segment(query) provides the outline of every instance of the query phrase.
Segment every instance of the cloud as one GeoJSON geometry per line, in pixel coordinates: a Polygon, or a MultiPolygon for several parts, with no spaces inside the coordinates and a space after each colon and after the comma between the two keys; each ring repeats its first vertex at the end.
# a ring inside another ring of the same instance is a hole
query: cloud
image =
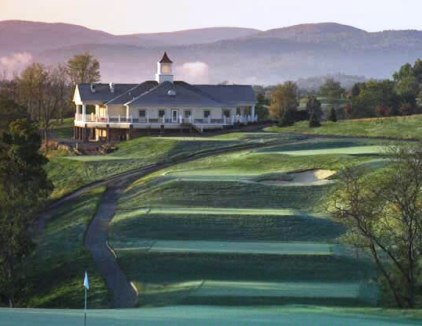
{"type": "Polygon", "coordinates": [[[209,66],[203,62],[197,61],[195,62],[186,62],[181,65],[176,67],[176,79],[178,79],[193,83],[205,83],[209,82],[209,66]]]}
{"type": "Polygon", "coordinates": [[[0,57],[0,71],[4,72],[8,74],[20,73],[27,65],[31,63],[33,58],[31,54],[27,52],[18,52],[7,56],[0,57]]]}

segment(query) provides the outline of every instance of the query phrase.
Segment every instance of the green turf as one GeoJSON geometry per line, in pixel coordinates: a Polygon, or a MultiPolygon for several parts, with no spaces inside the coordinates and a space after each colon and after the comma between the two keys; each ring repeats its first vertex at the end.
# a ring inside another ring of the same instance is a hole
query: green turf
{"type": "Polygon", "coordinates": [[[120,251],[127,250],[142,250],[150,252],[167,253],[173,252],[196,253],[204,253],[259,254],[288,255],[334,255],[334,252],[341,252],[333,248],[337,245],[327,243],[309,242],[270,242],[256,241],[254,242],[240,241],[235,242],[231,241],[214,241],[192,240],[182,240],[178,241],[170,240],[147,240],[137,239],[136,241],[119,243],[113,240],[113,248],[120,251]]]}
{"type": "Polygon", "coordinates": [[[271,154],[283,154],[297,156],[323,155],[324,154],[346,154],[351,155],[358,154],[362,155],[363,154],[378,154],[384,152],[385,148],[381,146],[357,146],[355,147],[336,148],[332,149],[314,149],[293,151],[289,151],[271,152],[271,154]]]}
{"type": "MultiPolygon", "coordinates": [[[[130,141],[119,143],[117,151],[107,155],[85,156],[66,156],[52,157],[47,167],[49,177],[55,185],[55,189],[52,198],[58,198],[88,183],[130,170],[159,162],[168,162],[178,158],[186,157],[194,153],[199,153],[208,150],[223,148],[233,148],[244,145],[251,142],[260,143],[261,139],[246,134],[241,137],[240,135],[233,136],[233,139],[228,139],[212,137],[201,138],[195,137],[142,137],[130,141]]],[[[298,137],[294,136],[275,134],[274,139],[281,142],[287,142],[299,139],[298,137]]]]}
{"type": "MultiPolygon", "coordinates": [[[[334,326],[343,326],[347,325],[362,326],[376,325],[381,326],[400,326],[421,325],[422,315],[420,310],[407,311],[374,309],[370,308],[331,308],[307,306],[265,307],[210,307],[175,306],[171,307],[113,310],[88,310],[87,326],[107,326],[168,325],[181,326],[242,325],[246,326],[257,325],[280,325],[291,326],[295,325],[334,326]]],[[[83,324],[83,310],[76,310],[16,309],[0,309],[0,326],[20,326],[24,325],[39,326],[50,325],[73,326],[83,324]]]]}
{"type": "Polygon", "coordinates": [[[319,169],[338,170],[347,165],[370,164],[383,159],[383,154],[378,151],[368,151],[368,146],[380,146],[377,142],[358,140],[331,140],[311,139],[280,144],[271,147],[209,157],[173,166],[152,174],[137,181],[128,188],[120,199],[118,212],[111,225],[110,242],[116,251],[119,263],[140,292],[141,304],[149,305],[171,304],[177,302],[183,304],[266,304],[305,303],[337,305],[375,304],[377,297],[376,286],[368,286],[364,295],[360,291],[374,274],[373,265],[361,257],[357,260],[353,252],[332,245],[343,232],[343,227],[320,215],[325,199],[333,185],[302,180],[298,183],[282,184],[271,184],[272,180],[289,180],[294,177],[288,172],[319,169]],[[267,284],[267,282],[288,283],[299,292],[299,284],[310,282],[320,289],[326,289],[323,295],[315,289],[314,295],[296,297],[286,292],[256,291],[256,284],[267,284]],[[354,291],[349,297],[345,286],[341,300],[336,299],[330,287],[333,282],[353,283],[354,291]],[[308,151],[309,155],[288,155],[293,151],[308,151]],[[239,291],[240,282],[246,282],[252,286],[239,291]],[[204,293],[204,284],[215,284],[204,293]],[[314,150],[327,152],[317,156],[314,150]],[[352,146],[356,151],[347,151],[352,146]],[[200,290],[202,295],[194,295],[200,290]]]}
{"type": "Polygon", "coordinates": [[[74,118],[67,118],[63,119],[63,123],[62,124],[60,120],[54,120],[52,123],[51,132],[60,139],[71,139],[73,136],[74,118]]]}
{"type": "Polygon", "coordinates": [[[112,221],[110,239],[112,246],[115,240],[120,243],[135,241],[139,239],[156,240],[199,240],[222,241],[296,241],[331,242],[343,232],[343,227],[327,219],[316,218],[305,215],[275,216],[255,215],[202,215],[142,214],[128,218],[123,212],[123,218],[120,214],[112,221]]]}
{"type": "Polygon", "coordinates": [[[285,128],[275,127],[266,128],[268,131],[285,133],[289,133],[293,132],[298,133],[318,135],[360,136],[363,137],[378,137],[402,139],[415,139],[422,140],[422,115],[413,115],[413,116],[377,118],[350,120],[344,120],[336,122],[324,121],[321,127],[317,128],[309,128],[307,121],[296,123],[294,126],[285,128]]]}
{"type": "Polygon", "coordinates": [[[108,307],[110,296],[104,281],[97,272],[89,254],[83,244],[84,235],[88,225],[96,211],[99,200],[105,188],[103,187],[95,189],[75,200],[63,206],[48,223],[44,232],[37,240],[36,250],[27,262],[28,280],[30,290],[27,299],[27,305],[31,307],[53,307],[80,308],[83,303],[83,282],[84,272],[88,271],[90,279],[90,285],[93,293],[89,303],[93,307],[108,307]]]}

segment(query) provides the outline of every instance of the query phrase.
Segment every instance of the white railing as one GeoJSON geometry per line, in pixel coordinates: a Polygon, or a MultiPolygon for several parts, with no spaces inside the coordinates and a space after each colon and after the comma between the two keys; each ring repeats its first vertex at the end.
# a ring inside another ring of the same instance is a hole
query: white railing
{"type": "Polygon", "coordinates": [[[222,118],[215,118],[207,117],[198,119],[194,119],[192,116],[186,117],[179,116],[170,118],[168,117],[153,118],[145,117],[134,118],[131,116],[97,116],[93,114],[81,115],[83,114],[75,114],[75,121],[80,122],[112,123],[143,124],[183,124],[216,125],[225,125],[246,124],[259,121],[257,115],[253,116],[249,115],[234,115],[230,117],[223,116],[222,118]]]}

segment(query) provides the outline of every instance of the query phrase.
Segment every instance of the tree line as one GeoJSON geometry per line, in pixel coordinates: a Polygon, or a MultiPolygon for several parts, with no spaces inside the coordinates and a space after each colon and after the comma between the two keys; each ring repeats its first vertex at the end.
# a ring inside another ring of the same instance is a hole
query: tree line
{"type": "Polygon", "coordinates": [[[422,60],[418,59],[413,65],[408,63],[402,66],[398,71],[393,74],[391,79],[379,80],[371,80],[354,84],[352,88],[348,90],[341,87],[340,83],[329,77],[316,93],[299,90],[296,84],[290,81],[278,85],[271,90],[269,105],[269,114],[272,119],[277,120],[280,126],[288,126],[299,120],[309,120],[309,127],[316,127],[320,125],[320,120],[324,118],[335,122],[339,117],[348,119],[353,118],[384,117],[388,116],[407,115],[421,113],[422,93],[422,60]],[[306,110],[299,110],[299,102],[302,97],[306,97],[306,110]],[[328,110],[322,110],[322,101],[328,106],[328,110]]]}

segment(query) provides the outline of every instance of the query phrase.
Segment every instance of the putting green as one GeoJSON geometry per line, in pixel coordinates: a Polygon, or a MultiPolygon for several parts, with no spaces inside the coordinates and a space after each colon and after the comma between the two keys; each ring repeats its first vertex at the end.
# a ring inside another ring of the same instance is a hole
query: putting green
{"type": "Polygon", "coordinates": [[[280,154],[296,156],[325,155],[329,154],[348,155],[371,154],[380,154],[384,152],[386,147],[380,146],[354,146],[352,147],[344,147],[332,148],[320,149],[298,150],[274,151],[265,151],[255,152],[258,154],[280,154]]]}
{"type": "Polygon", "coordinates": [[[142,215],[196,215],[200,216],[215,215],[220,215],[239,216],[243,215],[256,216],[286,216],[303,215],[300,211],[292,209],[256,209],[230,208],[208,207],[147,207],[138,209],[126,211],[128,210],[119,210],[112,222],[113,224],[122,221],[142,217],[142,215]]]}
{"type": "Polygon", "coordinates": [[[200,288],[191,292],[189,296],[226,296],[249,297],[279,297],[302,298],[344,298],[348,299],[360,297],[361,284],[356,282],[346,283],[325,283],[303,282],[240,282],[218,281],[205,281],[200,288]]]}
{"type": "MultiPolygon", "coordinates": [[[[420,313],[414,312],[405,313],[397,311],[386,311],[378,309],[361,309],[329,308],[308,306],[302,307],[230,307],[194,306],[172,306],[168,307],[112,310],[88,310],[87,326],[133,326],[143,325],[147,326],[156,325],[188,326],[237,325],[247,326],[256,325],[276,325],[291,326],[295,325],[336,326],[352,325],[357,326],[399,326],[420,325],[422,320],[420,313]]],[[[83,325],[83,310],[13,309],[0,309],[0,326],[21,326],[25,325],[38,326],[53,325],[68,326],[83,325]]]]}

